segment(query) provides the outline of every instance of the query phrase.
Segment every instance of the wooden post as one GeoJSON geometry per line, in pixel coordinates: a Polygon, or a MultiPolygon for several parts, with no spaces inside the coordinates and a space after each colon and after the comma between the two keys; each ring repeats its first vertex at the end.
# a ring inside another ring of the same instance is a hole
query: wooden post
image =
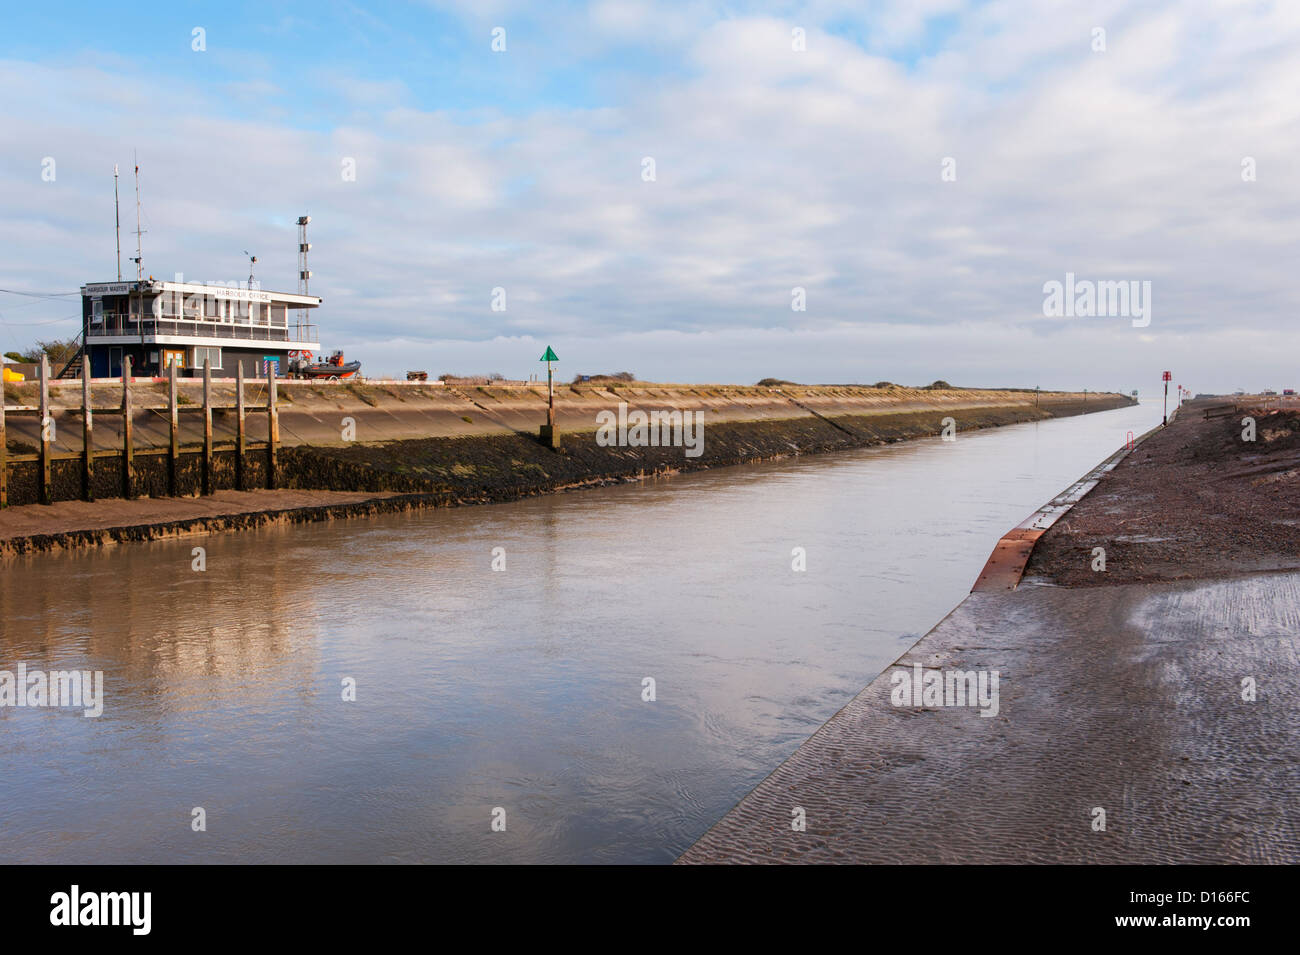
{"type": "Polygon", "coordinates": [[[169,374],[169,407],[170,429],[169,466],[169,494],[177,497],[178,489],[179,422],[178,413],[178,372],[177,363],[174,358],[168,362],[169,374]]]}
{"type": "Polygon", "coordinates": [[[547,423],[540,428],[539,437],[542,443],[554,450],[560,450],[560,442],[556,426],[556,421],[554,401],[554,390],[553,367],[552,362],[558,360],[552,349],[548,346],[541,360],[547,362],[548,389],[547,423]]]}
{"type": "Polygon", "coordinates": [[[91,394],[91,363],[88,355],[83,355],[82,369],[83,413],[83,498],[87,501],[94,501],[93,482],[93,417],[91,394]]]}
{"type": "Polygon", "coordinates": [[[41,487],[40,492],[40,502],[49,506],[52,502],[51,459],[50,439],[54,421],[50,415],[49,398],[49,369],[48,356],[42,355],[39,370],[39,407],[41,487]]]}
{"type": "Polygon", "coordinates": [[[276,489],[277,446],[279,441],[278,412],[277,407],[277,384],[275,376],[276,363],[267,361],[268,389],[268,428],[267,489],[276,489]]]}
{"type": "Polygon", "coordinates": [[[3,383],[0,381],[0,508],[7,507],[7,443],[5,413],[5,401],[3,393],[3,383]]]}
{"type": "Polygon", "coordinates": [[[553,376],[553,371],[551,363],[547,361],[548,367],[548,408],[547,423],[553,434],[555,426],[555,414],[554,399],[553,376]]]}
{"type": "Polygon", "coordinates": [[[132,428],[133,424],[131,395],[132,359],[130,355],[125,355],[123,359],[122,374],[123,396],[123,462],[122,466],[123,488],[123,498],[130,499],[133,495],[133,457],[132,428]]]}
{"type": "Polygon", "coordinates": [[[204,433],[203,463],[202,470],[203,495],[209,495],[213,494],[212,464],[213,425],[212,420],[211,370],[209,358],[204,358],[203,399],[204,433]]]}
{"type": "Polygon", "coordinates": [[[237,426],[235,470],[235,484],[236,490],[244,491],[245,481],[245,445],[246,439],[245,422],[244,372],[242,360],[239,360],[237,366],[237,392],[236,396],[237,426]]]}

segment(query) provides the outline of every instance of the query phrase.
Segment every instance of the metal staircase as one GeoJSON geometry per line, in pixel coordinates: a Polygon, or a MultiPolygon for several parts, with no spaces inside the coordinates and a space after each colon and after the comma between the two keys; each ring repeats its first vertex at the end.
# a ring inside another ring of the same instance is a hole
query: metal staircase
{"type": "Polygon", "coordinates": [[[85,352],[84,334],[78,336],[78,347],[72,357],[54,377],[55,380],[66,379],[81,379],[82,359],[85,352]]]}

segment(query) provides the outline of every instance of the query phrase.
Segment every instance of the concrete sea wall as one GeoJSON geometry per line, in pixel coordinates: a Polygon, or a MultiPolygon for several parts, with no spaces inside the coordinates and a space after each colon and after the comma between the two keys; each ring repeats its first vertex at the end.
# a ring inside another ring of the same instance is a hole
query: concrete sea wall
{"type": "MultiPolygon", "coordinates": [[[[704,411],[706,423],[876,416],[1014,407],[1033,417],[1044,418],[1104,409],[1130,403],[1121,395],[1010,390],[877,388],[866,386],[782,386],[637,384],[556,386],[556,425],[561,432],[594,432],[597,413],[625,404],[629,410],[704,411]]],[[[394,440],[524,434],[535,435],[546,418],[546,386],[438,386],[425,384],[279,381],[277,390],[282,445],[309,444],[315,446],[345,444],[345,418],[353,422],[352,442],[365,444],[394,440]]],[[[168,446],[167,384],[138,379],[132,387],[133,431],[135,447],[168,446]]],[[[80,382],[51,384],[51,405],[58,427],[52,450],[64,453],[81,452],[80,382]]],[[[34,453],[39,440],[36,418],[14,416],[8,420],[9,451],[34,453]]],[[[106,415],[95,419],[95,449],[107,451],[121,446],[121,417],[106,415]]],[[[96,381],[92,388],[92,406],[105,409],[121,406],[121,384],[96,381]]],[[[32,407],[38,402],[36,383],[5,384],[6,405],[32,407]]],[[[234,412],[214,413],[214,438],[219,443],[234,437],[234,412]]],[[[185,379],[177,383],[182,407],[201,404],[201,382],[185,379]]],[[[181,444],[195,444],[202,438],[198,416],[181,415],[181,444]]],[[[215,405],[233,406],[235,382],[221,379],[212,385],[215,405]]],[[[266,414],[247,414],[247,440],[266,441],[266,414]]],[[[251,381],[245,385],[245,401],[253,406],[266,401],[266,382],[251,381]]]]}
{"type": "MultiPolygon", "coordinates": [[[[561,387],[557,393],[558,450],[542,445],[535,435],[546,414],[545,391],[536,387],[452,389],[429,386],[293,383],[282,388],[280,447],[273,492],[240,493],[268,485],[266,449],[245,452],[243,488],[235,488],[235,453],[227,447],[234,433],[233,413],[214,415],[213,496],[201,496],[198,416],[183,417],[176,497],[167,497],[169,460],[160,451],[169,439],[165,389],[140,385],[133,393],[134,485],[144,499],[121,500],[121,457],[96,457],[92,502],[70,520],[33,520],[52,509],[40,506],[38,463],[14,458],[32,452],[34,417],[9,419],[9,510],[0,513],[0,553],[10,554],[255,526],[269,522],[324,520],[397,508],[488,503],[684,471],[862,447],[939,434],[950,417],[958,432],[1115,408],[1132,403],[1122,395],[847,387],[632,386],[615,388],[561,387]],[[697,457],[678,447],[603,446],[596,438],[597,414],[618,411],[621,404],[630,410],[702,412],[702,440],[697,457]],[[372,497],[331,500],[293,497],[308,492],[372,497]],[[168,503],[188,499],[197,505],[180,516],[168,503]]],[[[78,502],[81,476],[78,386],[52,396],[58,435],[51,470],[55,507],[78,502]]],[[[95,449],[111,451],[120,439],[120,415],[95,417],[95,449]]],[[[249,442],[265,440],[266,414],[250,412],[246,422],[249,442]]],[[[121,385],[95,385],[94,404],[109,408],[121,385]]],[[[216,385],[216,403],[233,402],[233,383],[216,385]]],[[[266,385],[250,384],[245,399],[257,404],[266,385]]]]}

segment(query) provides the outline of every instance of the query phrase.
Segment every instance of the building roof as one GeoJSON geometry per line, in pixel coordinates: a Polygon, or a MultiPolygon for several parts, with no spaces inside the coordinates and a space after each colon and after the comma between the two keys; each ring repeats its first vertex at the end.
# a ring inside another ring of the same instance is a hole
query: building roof
{"type": "Polygon", "coordinates": [[[231,287],[227,285],[160,281],[151,279],[138,282],[133,281],[88,283],[80,288],[83,297],[123,294],[139,291],[148,294],[178,292],[184,295],[204,295],[222,299],[259,302],[270,302],[302,308],[317,308],[323,301],[322,297],[293,293],[272,291],[259,288],[231,287]]]}

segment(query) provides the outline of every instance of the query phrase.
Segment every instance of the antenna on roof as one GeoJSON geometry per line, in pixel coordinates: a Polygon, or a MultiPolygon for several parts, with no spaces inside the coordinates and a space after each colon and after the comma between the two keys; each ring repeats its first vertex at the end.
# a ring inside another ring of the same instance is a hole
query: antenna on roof
{"type": "Polygon", "coordinates": [[[137,283],[143,279],[142,257],[142,248],[141,237],[143,233],[140,227],[140,200],[138,154],[133,152],[135,159],[135,165],[134,169],[135,175],[136,204],[137,220],[137,254],[134,260],[137,266],[137,283]]]}
{"type": "Polygon", "coordinates": [[[117,281],[121,282],[120,225],[120,208],[118,182],[119,178],[119,169],[116,163],[114,169],[115,216],[115,229],[117,256],[117,281]]]}
{"type": "Polygon", "coordinates": [[[250,273],[248,283],[248,287],[251,291],[254,286],[254,266],[257,261],[257,257],[244,250],[244,254],[250,258],[250,273]]]}

